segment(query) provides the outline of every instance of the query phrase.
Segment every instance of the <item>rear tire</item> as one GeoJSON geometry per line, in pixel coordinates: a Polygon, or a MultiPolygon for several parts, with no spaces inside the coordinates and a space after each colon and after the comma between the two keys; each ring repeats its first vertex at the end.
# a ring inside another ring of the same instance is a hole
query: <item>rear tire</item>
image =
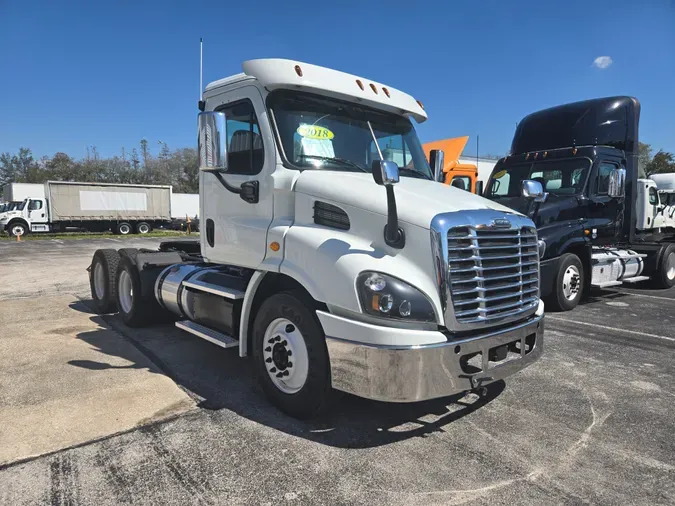
{"type": "Polygon", "coordinates": [[[281,410],[293,417],[303,419],[314,417],[326,408],[331,391],[329,358],[325,342],[325,334],[312,308],[314,302],[302,292],[296,290],[274,294],[264,302],[258,311],[253,326],[252,347],[255,370],[262,388],[271,402],[281,410]]]}
{"type": "Polygon", "coordinates": [[[92,261],[90,272],[90,282],[91,294],[97,313],[103,314],[113,313],[117,311],[116,284],[116,279],[120,258],[118,252],[112,249],[99,249],[94,254],[92,261]]]}
{"type": "Polygon", "coordinates": [[[135,259],[131,256],[123,253],[120,257],[120,261],[116,279],[116,295],[119,312],[125,324],[130,327],[141,327],[157,321],[159,317],[164,315],[164,311],[160,307],[156,300],[153,296],[144,297],[140,275],[136,266],[135,259]]]}
{"type": "Polygon", "coordinates": [[[663,289],[667,289],[675,286],[675,244],[670,244],[663,249],[658,261],[656,271],[652,278],[653,285],[657,288],[663,289]]]}
{"type": "Polygon", "coordinates": [[[136,225],[136,233],[139,234],[146,234],[152,231],[152,228],[150,224],[146,222],[141,222],[136,225]]]}
{"type": "Polygon", "coordinates": [[[116,230],[116,234],[121,235],[128,235],[132,233],[132,229],[131,225],[127,222],[122,222],[117,225],[116,230]]]}
{"type": "Polygon", "coordinates": [[[580,301],[584,290],[584,268],[582,263],[577,255],[570,253],[566,253],[561,256],[558,273],[555,277],[552,293],[547,301],[549,307],[556,311],[568,311],[574,309],[580,301]]]}

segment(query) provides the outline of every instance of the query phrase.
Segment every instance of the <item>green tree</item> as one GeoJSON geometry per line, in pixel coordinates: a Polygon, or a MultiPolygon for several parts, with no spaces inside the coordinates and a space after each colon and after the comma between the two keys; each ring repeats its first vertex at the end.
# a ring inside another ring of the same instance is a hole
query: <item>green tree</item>
{"type": "Polygon", "coordinates": [[[647,171],[646,169],[651,160],[652,149],[650,144],[639,142],[638,161],[638,177],[642,178],[646,177],[647,171]]]}
{"type": "Polygon", "coordinates": [[[40,182],[35,180],[40,178],[40,168],[30,149],[21,147],[18,153],[13,155],[7,152],[0,155],[0,185],[3,185],[14,182],[40,182]]]}
{"type": "Polygon", "coordinates": [[[653,157],[646,167],[647,174],[671,173],[675,173],[675,157],[671,152],[659,151],[653,157]]]}

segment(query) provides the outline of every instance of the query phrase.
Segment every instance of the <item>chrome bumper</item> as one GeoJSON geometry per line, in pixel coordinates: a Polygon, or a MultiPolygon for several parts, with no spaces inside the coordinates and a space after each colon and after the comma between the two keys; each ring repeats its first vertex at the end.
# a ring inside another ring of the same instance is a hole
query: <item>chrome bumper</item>
{"type": "Polygon", "coordinates": [[[332,386],[336,389],[369,399],[393,402],[412,402],[448,396],[483,386],[506,377],[526,367],[539,358],[543,350],[544,315],[539,315],[517,325],[495,332],[455,339],[444,343],[411,347],[370,345],[331,337],[326,338],[331,367],[332,386]],[[505,360],[493,360],[501,357],[508,350],[505,360]]]}

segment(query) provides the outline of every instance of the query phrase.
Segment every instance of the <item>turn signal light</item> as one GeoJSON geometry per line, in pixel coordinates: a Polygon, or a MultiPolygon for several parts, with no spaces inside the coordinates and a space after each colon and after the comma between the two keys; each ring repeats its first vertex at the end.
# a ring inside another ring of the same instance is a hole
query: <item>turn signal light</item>
{"type": "Polygon", "coordinates": [[[279,243],[275,241],[270,244],[270,249],[275,252],[279,251],[280,247],[280,245],[279,243]]]}

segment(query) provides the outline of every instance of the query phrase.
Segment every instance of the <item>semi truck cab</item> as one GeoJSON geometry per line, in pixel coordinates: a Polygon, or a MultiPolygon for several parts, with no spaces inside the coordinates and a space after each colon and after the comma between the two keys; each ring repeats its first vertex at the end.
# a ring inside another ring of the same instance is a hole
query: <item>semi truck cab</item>
{"type": "Polygon", "coordinates": [[[661,288],[675,286],[675,226],[670,209],[661,205],[655,181],[639,177],[637,161],[640,103],[633,97],[610,97],[563,105],[531,114],[520,122],[515,133],[510,154],[497,163],[486,186],[486,197],[530,216],[536,223],[542,252],[541,267],[541,294],[554,310],[571,310],[578,304],[584,292],[591,287],[603,288],[634,282],[651,280],[661,288]]]}
{"type": "Polygon", "coordinates": [[[289,60],[267,59],[243,62],[243,73],[208,84],[199,105],[200,203],[201,234],[199,244],[172,241],[161,245],[158,251],[98,250],[89,269],[93,298],[100,312],[118,311],[130,327],[170,320],[183,330],[252,359],[252,367],[269,399],[295,417],[311,417],[326,405],[332,388],[381,401],[414,402],[482,388],[531,364],[543,351],[544,308],[539,296],[537,234],[531,219],[499,204],[434,181],[434,175],[443,165],[428,163],[410,119],[422,122],[427,116],[420,102],[403,92],[371,80],[322,67],[289,60]],[[400,168],[395,157],[404,152],[400,168]]]}

